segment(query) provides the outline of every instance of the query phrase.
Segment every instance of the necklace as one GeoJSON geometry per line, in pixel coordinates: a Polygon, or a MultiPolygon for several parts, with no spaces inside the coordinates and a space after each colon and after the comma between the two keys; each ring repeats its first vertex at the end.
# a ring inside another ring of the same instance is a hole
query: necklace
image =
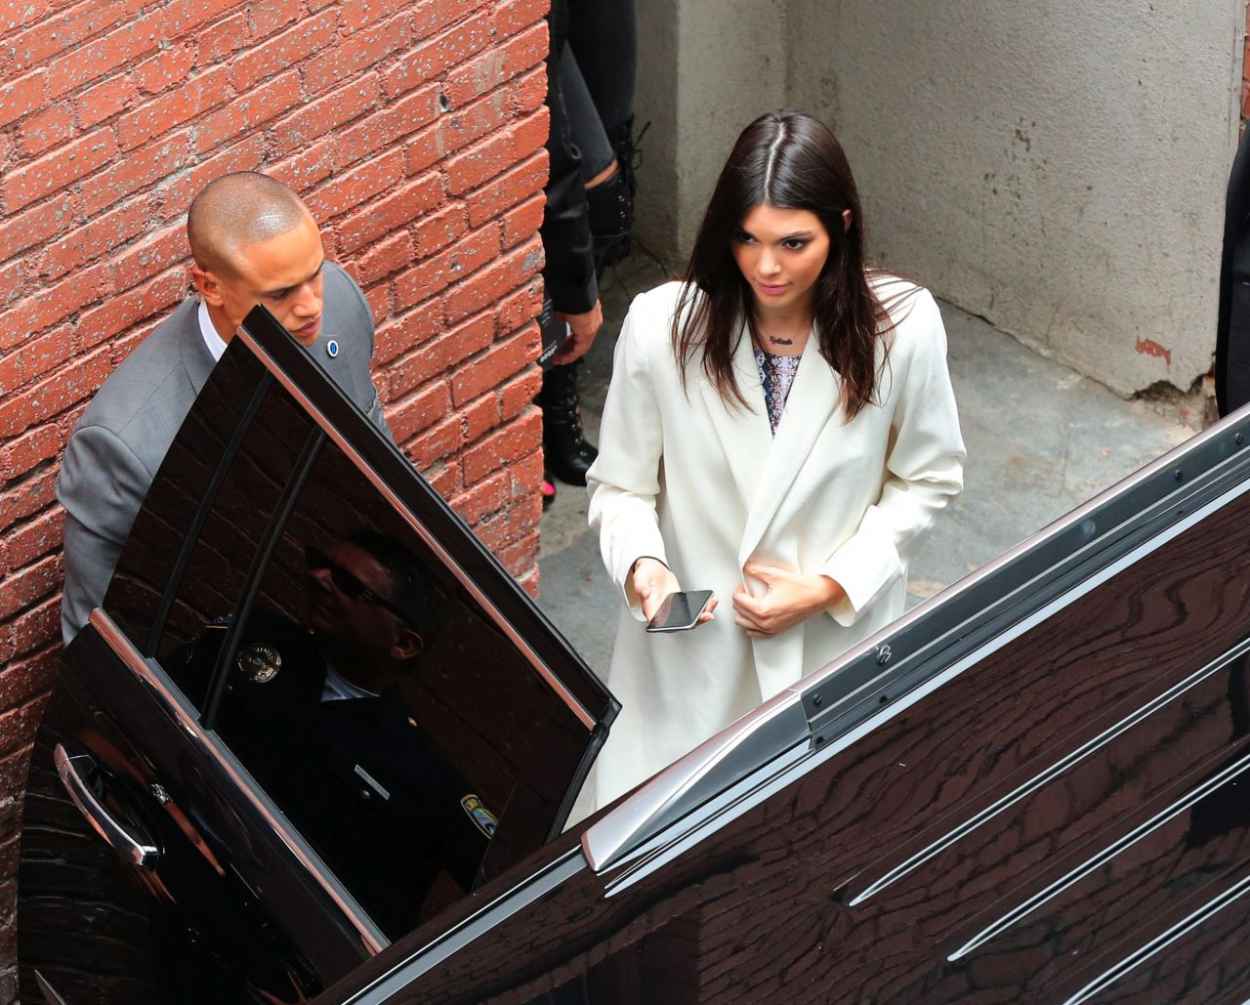
{"type": "Polygon", "coordinates": [[[779,351],[783,355],[787,355],[793,352],[795,347],[805,343],[805,340],[796,335],[784,336],[770,334],[757,327],[756,334],[761,348],[766,350],[779,351]]]}

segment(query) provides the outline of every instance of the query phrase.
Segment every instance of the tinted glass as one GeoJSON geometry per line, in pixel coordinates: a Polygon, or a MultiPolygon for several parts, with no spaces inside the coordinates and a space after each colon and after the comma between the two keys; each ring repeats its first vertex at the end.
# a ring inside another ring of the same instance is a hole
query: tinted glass
{"type": "MultiPolygon", "coordinates": [[[[234,652],[227,657],[225,690],[213,726],[385,932],[393,938],[544,842],[588,742],[587,729],[414,530],[328,439],[307,473],[274,548],[234,652]]],[[[228,520],[206,524],[205,537],[236,536],[228,520]]]]}
{"type": "Polygon", "coordinates": [[[264,370],[248,353],[228,354],[213,373],[168,452],[139,513],[109,589],[105,603],[111,615],[142,650],[157,655],[167,671],[195,703],[203,701],[209,672],[193,658],[196,643],[228,621],[241,599],[246,581],[286,484],[296,468],[300,451],[315,433],[311,422],[279,388],[264,379],[264,370]],[[162,619],[163,603],[168,605],[158,646],[150,644],[162,619]]]}
{"type": "MultiPolygon", "coordinates": [[[[260,550],[272,526],[286,486],[295,471],[301,452],[316,434],[307,419],[295,409],[287,395],[272,388],[262,400],[234,454],[219,475],[202,527],[190,547],[165,621],[157,655],[164,668],[196,703],[202,701],[211,667],[203,658],[217,650],[211,636],[225,631],[237,609],[260,550]]],[[[192,437],[180,437],[179,448],[189,453],[198,446],[192,437]]]]}
{"type": "Polygon", "coordinates": [[[304,445],[314,433],[311,423],[275,385],[253,401],[242,413],[228,394],[230,382],[213,380],[204,389],[210,400],[198,402],[168,453],[136,523],[106,599],[111,615],[145,651],[161,612],[163,591],[173,588],[156,654],[169,674],[195,703],[203,702],[210,670],[197,656],[204,640],[224,628],[241,600],[246,581],[304,445]]]}

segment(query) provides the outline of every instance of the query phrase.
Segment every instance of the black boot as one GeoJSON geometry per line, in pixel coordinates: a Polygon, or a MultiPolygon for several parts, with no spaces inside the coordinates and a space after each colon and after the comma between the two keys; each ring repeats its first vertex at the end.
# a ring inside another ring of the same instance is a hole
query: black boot
{"type": "Polygon", "coordinates": [[[626,172],[623,167],[606,182],[586,190],[589,223],[592,236],[596,273],[601,277],[607,268],[625,259],[630,252],[633,215],[633,201],[626,172]]]}
{"type": "Polygon", "coordinates": [[[636,194],[636,169],[641,159],[641,143],[651,124],[648,120],[635,138],[633,131],[634,118],[631,116],[621,124],[607,130],[607,135],[621,170],[631,202],[636,194]]]}
{"type": "Polygon", "coordinates": [[[597,449],[584,439],[581,423],[579,397],[576,385],[579,363],[551,367],[543,376],[543,385],[537,400],[543,412],[544,427],[543,438],[546,468],[555,477],[568,484],[582,486],[586,485],[586,472],[597,457],[597,449]]]}
{"type": "Polygon", "coordinates": [[[623,260],[630,254],[636,187],[636,168],[639,158],[638,146],[651,123],[646,123],[636,138],[633,133],[634,120],[632,116],[621,124],[608,130],[608,138],[616,155],[618,173],[603,184],[587,190],[590,228],[593,236],[596,272],[601,276],[606,268],[623,260]]]}

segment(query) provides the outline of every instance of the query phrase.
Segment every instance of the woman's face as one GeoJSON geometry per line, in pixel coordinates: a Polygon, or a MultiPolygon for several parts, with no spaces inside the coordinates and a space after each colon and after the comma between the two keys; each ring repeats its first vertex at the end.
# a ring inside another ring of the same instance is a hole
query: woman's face
{"type": "Polygon", "coordinates": [[[733,245],[733,253],[739,269],[753,291],[757,310],[763,314],[800,308],[810,309],[814,286],[827,260],[830,243],[829,234],[817,216],[806,210],[778,208],[760,203],[745,216],[733,245]]]}

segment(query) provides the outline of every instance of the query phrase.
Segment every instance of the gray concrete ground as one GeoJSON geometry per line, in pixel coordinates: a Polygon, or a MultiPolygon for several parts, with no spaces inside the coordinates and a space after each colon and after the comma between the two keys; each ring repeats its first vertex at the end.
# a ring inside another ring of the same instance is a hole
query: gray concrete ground
{"type": "MultiPolygon", "coordinates": [[[[950,365],[968,452],[964,492],[925,538],[913,563],[909,587],[914,601],[930,596],[1193,434],[1176,410],[1120,398],[1101,385],[1035,353],[979,319],[943,303],[942,310],[948,336],[950,365]]],[[[586,491],[560,484],[557,500],[542,520],[541,607],[595,670],[606,673],[622,600],[602,569],[597,541],[586,526],[586,491]]],[[[667,279],[657,263],[636,255],[607,277],[603,297],[606,322],[580,374],[584,423],[594,441],[608,382],[617,333],[632,296],[667,279]]]]}

